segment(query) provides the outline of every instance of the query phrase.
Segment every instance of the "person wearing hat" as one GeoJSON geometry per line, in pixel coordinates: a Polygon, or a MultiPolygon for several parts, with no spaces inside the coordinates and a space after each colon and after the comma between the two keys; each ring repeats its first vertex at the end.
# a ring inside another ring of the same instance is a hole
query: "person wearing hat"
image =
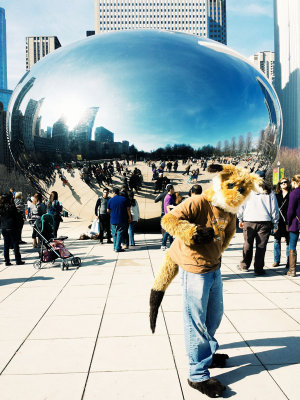
{"type": "MultiPolygon", "coordinates": [[[[174,188],[172,184],[168,184],[166,188],[167,188],[167,193],[164,199],[164,214],[166,214],[172,210],[175,206],[174,192],[174,188]]],[[[173,241],[173,237],[166,231],[164,234],[162,241],[161,249],[164,250],[168,249],[167,248],[167,239],[168,241],[168,238],[171,245],[173,241]]]]}

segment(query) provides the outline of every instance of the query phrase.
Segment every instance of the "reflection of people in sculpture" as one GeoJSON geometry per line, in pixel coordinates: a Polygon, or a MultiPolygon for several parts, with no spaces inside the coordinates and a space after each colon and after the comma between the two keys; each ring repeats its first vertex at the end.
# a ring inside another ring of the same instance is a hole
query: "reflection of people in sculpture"
{"type": "Polygon", "coordinates": [[[189,359],[189,385],[210,397],[220,396],[225,388],[217,379],[211,378],[208,368],[219,367],[224,367],[228,354],[216,354],[218,344],[214,336],[222,318],[223,310],[222,283],[220,269],[222,252],[226,249],[235,232],[236,219],[235,215],[239,207],[246,199],[252,190],[261,183],[261,178],[253,174],[249,174],[246,170],[229,165],[215,165],[209,167],[209,172],[220,172],[213,180],[213,185],[201,195],[195,195],[186,200],[163,217],[162,226],[169,234],[175,237],[173,244],[166,252],[162,265],[155,280],[150,297],[150,324],[153,333],[155,330],[157,314],[166,289],[180,268],[184,307],[184,325],[186,348],[189,359]]]}

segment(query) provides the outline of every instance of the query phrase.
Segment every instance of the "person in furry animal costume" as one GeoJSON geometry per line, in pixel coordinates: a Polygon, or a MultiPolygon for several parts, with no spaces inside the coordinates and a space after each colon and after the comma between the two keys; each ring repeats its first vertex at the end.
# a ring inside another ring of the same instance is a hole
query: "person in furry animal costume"
{"type": "Polygon", "coordinates": [[[189,359],[189,377],[188,382],[190,386],[211,397],[221,396],[226,387],[215,378],[211,378],[208,368],[219,367],[224,367],[228,354],[216,354],[218,344],[214,336],[222,318],[223,312],[222,280],[220,270],[222,253],[228,246],[235,233],[236,223],[236,214],[240,205],[245,201],[252,190],[259,191],[258,187],[262,184],[262,179],[244,169],[230,165],[213,164],[209,167],[208,172],[220,172],[213,179],[213,186],[200,195],[192,196],[163,217],[161,226],[176,239],[167,251],[151,291],[150,300],[150,326],[154,334],[158,310],[167,288],[180,269],[183,297],[184,328],[186,349],[189,359]]]}

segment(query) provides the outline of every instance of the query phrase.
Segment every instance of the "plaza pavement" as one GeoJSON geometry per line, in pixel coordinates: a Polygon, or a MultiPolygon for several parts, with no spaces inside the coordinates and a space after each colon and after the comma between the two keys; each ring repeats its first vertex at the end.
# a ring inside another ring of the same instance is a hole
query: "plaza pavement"
{"type": "MultiPolygon", "coordinates": [[[[163,256],[160,246],[160,234],[138,234],[136,238],[137,246],[123,253],[116,254],[109,244],[99,245],[97,241],[78,241],[79,234],[87,231],[86,223],[81,220],[65,218],[59,233],[68,235],[67,246],[74,254],[82,258],[82,267],[76,270],[61,271],[58,264],[38,270],[33,269],[33,263],[38,254],[30,246],[30,226],[25,224],[23,239],[29,243],[21,248],[26,265],[5,267],[2,263],[0,270],[0,400],[143,400],[192,400],[208,398],[187,385],[187,360],[184,347],[180,285],[178,276],[167,291],[159,317],[156,334],[151,333],[148,320],[148,299],[154,277],[163,256]]],[[[284,266],[275,269],[271,267],[273,260],[272,241],[268,247],[266,256],[267,276],[255,277],[252,272],[242,273],[236,270],[242,247],[242,234],[237,234],[223,257],[222,269],[224,286],[225,315],[217,335],[222,350],[230,355],[227,368],[212,370],[212,374],[228,386],[224,396],[244,400],[283,399],[298,400],[300,396],[300,386],[298,381],[300,374],[300,267],[296,278],[289,278],[284,275],[284,266]]]]}

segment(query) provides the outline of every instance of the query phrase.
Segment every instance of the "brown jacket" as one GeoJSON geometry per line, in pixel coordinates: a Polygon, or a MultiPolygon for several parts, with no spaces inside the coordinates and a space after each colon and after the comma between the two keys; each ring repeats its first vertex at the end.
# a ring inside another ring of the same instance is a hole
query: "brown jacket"
{"type": "Polygon", "coordinates": [[[197,273],[205,273],[219,268],[220,262],[220,258],[222,253],[228,245],[235,232],[236,222],[236,216],[232,214],[214,206],[206,199],[204,194],[194,196],[184,201],[170,212],[174,216],[181,220],[186,220],[191,223],[205,227],[213,227],[217,237],[212,242],[205,244],[193,244],[189,246],[185,244],[182,240],[176,237],[168,252],[174,263],[178,265],[188,272],[197,273]]]}

